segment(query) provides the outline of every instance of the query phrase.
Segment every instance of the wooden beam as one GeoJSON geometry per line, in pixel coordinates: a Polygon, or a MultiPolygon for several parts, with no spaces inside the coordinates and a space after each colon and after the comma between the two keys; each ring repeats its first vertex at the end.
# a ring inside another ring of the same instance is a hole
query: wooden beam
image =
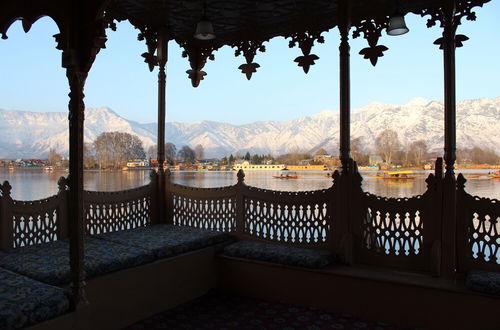
{"type": "Polygon", "coordinates": [[[350,155],[350,48],[349,43],[350,17],[350,5],[348,0],[343,0],[339,2],[339,24],[338,26],[341,38],[339,49],[339,61],[340,89],[340,158],[342,165],[343,172],[347,172],[350,155]]]}

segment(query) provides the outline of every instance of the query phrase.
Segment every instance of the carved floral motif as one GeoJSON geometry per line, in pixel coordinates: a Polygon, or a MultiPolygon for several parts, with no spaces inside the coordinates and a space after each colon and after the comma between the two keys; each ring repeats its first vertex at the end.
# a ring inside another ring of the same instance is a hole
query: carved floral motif
{"type": "Polygon", "coordinates": [[[361,36],[361,33],[363,33],[363,37],[368,41],[369,47],[364,48],[358,53],[366,59],[369,59],[373,66],[375,66],[377,62],[379,57],[382,57],[384,52],[388,50],[387,46],[381,45],[377,45],[383,29],[387,28],[388,24],[388,19],[385,18],[382,20],[371,19],[367,20],[363,20],[355,25],[354,24],[353,38],[357,38],[361,36]]]}
{"type": "Polygon", "coordinates": [[[315,61],[320,58],[316,55],[310,53],[315,41],[319,43],[324,43],[324,38],[325,37],[321,36],[322,31],[308,31],[304,32],[300,32],[294,33],[289,36],[291,39],[289,43],[289,48],[296,47],[297,43],[303,54],[303,56],[298,56],[294,61],[298,63],[298,66],[303,68],[304,72],[307,74],[309,70],[310,66],[315,64],[315,61]]]}
{"type": "Polygon", "coordinates": [[[246,64],[243,64],[238,67],[241,71],[241,72],[245,74],[248,80],[250,80],[253,73],[255,73],[260,66],[258,63],[252,62],[258,50],[259,52],[265,52],[265,47],[263,44],[264,41],[244,40],[232,45],[233,48],[236,48],[235,56],[240,56],[242,53],[246,60],[246,64]]]}

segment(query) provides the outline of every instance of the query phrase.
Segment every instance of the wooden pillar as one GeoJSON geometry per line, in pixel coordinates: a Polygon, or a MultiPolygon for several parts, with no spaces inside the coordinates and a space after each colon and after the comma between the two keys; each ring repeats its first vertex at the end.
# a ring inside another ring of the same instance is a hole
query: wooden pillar
{"type": "Polygon", "coordinates": [[[350,160],[350,48],[349,44],[350,16],[350,5],[349,0],[340,0],[339,5],[338,27],[340,34],[339,57],[340,101],[340,159],[342,166],[342,171],[340,176],[336,175],[334,182],[335,186],[333,199],[332,208],[337,210],[332,224],[334,241],[332,246],[341,257],[346,264],[352,264],[352,239],[350,210],[352,185],[350,175],[352,172],[352,163],[350,160]]]}
{"type": "Polygon", "coordinates": [[[84,85],[88,74],[79,70],[77,65],[72,65],[67,68],[66,74],[69,82],[70,91],[69,112],[69,191],[68,211],[70,220],[68,224],[70,240],[70,257],[71,279],[71,286],[73,293],[73,303],[75,308],[87,303],[84,289],[85,285],[84,260],[84,215],[83,192],[83,158],[84,128],[84,85]]]}
{"type": "Polygon", "coordinates": [[[339,2],[339,22],[338,26],[340,34],[341,40],[339,48],[339,59],[340,65],[339,69],[340,77],[340,157],[343,172],[347,172],[350,155],[350,48],[349,43],[350,15],[349,0],[343,0],[339,2]]]}
{"type": "Polygon", "coordinates": [[[443,211],[442,234],[442,259],[441,272],[443,276],[449,277],[454,275],[456,266],[456,183],[454,171],[454,165],[456,158],[456,96],[455,73],[455,39],[456,25],[454,21],[455,9],[455,1],[450,0],[445,3],[443,10],[443,34],[442,43],[444,67],[444,108],[445,134],[444,157],[446,168],[443,191],[443,211]]]}
{"type": "Polygon", "coordinates": [[[165,132],[166,110],[166,71],[165,69],[168,57],[168,38],[166,28],[161,28],[158,32],[157,57],[159,66],[158,81],[158,138],[157,142],[158,166],[158,190],[159,200],[158,208],[159,223],[165,223],[165,183],[165,175],[163,167],[165,160],[165,132]]]}

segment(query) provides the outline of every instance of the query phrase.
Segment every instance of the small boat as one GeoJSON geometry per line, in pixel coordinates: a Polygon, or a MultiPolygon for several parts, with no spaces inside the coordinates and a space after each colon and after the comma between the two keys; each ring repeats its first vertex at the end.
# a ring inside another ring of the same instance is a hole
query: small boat
{"type": "Polygon", "coordinates": [[[283,173],[278,176],[273,176],[273,178],[280,179],[296,179],[299,177],[295,174],[291,173],[284,174],[286,173],[283,173]]]}
{"type": "Polygon", "coordinates": [[[50,172],[54,170],[55,169],[51,166],[44,166],[43,168],[43,172],[44,171],[50,172]]]}
{"type": "Polygon", "coordinates": [[[413,174],[413,171],[405,170],[407,171],[384,171],[382,175],[378,175],[374,178],[381,179],[404,180],[410,180],[416,178],[410,174],[413,174]]]}
{"type": "Polygon", "coordinates": [[[489,177],[492,178],[496,179],[500,179],[500,170],[496,170],[498,171],[491,172],[489,173],[489,177]]]}

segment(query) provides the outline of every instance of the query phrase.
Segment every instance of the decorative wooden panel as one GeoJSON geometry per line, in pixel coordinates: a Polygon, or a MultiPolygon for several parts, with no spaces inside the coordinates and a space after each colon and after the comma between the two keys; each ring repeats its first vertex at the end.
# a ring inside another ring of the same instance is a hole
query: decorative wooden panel
{"type": "Polygon", "coordinates": [[[225,232],[234,232],[236,228],[236,197],[233,187],[211,188],[196,188],[177,185],[171,185],[170,187],[172,202],[172,212],[173,224],[178,225],[225,232]]]}
{"type": "Polygon", "coordinates": [[[423,223],[420,217],[420,211],[389,211],[378,209],[373,209],[369,207],[364,223],[363,240],[367,249],[389,255],[417,255],[421,252],[421,248],[423,244],[423,223]]]}
{"type": "Polygon", "coordinates": [[[84,216],[86,229],[86,233],[91,235],[136,228],[149,225],[151,222],[151,216],[152,188],[150,184],[145,186],[128,190],[112,192],[84,192],[85,215],[84,216]]]}
{"type": "Polygon", "coordinates": [[[500,271],[500,201],[496,199],[484,198],[468,194],[465,190],[465,178],[460,174],[457,180],[458,189],[457,192],[457,203],[458,207],[457,222],[457,242],[459,265],[459,271],[465,272],[471,269],[480,269],[500,271]]]}
{"type": "Polygon", "coordinates": [[[300,192],[292,192],[274,191],[249,187],[245,187],[244,195],[244,233],[257,238],[272,241],[297,245],[321,245],[327,242],[331,224],[331,216],[329,208],[328,194],[329,190],[324,190],[300,192]]]}
{"type": "Polygon", "coordinates": [[[59,199],[57,195],[46,199],[31,201],[12,201],[13,248],[15,248],[54,241],[58,240],[58,225],[59,221],[58,204],[59,199]]]}

